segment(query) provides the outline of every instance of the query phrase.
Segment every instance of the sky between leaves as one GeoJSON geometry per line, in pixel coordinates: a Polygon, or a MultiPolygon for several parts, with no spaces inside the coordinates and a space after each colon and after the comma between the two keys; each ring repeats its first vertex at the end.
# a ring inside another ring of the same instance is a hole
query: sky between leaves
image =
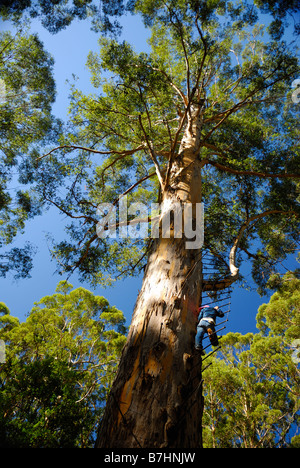
{"type": "MultiPolygon", "coordinates": [[[[23,236],[17,239],[13,245],[22,246],[25,240],[29,240],[37,246],[38,252],[34,259],[34,267],[31,274],[31,278],[15,282],[9,276],[5,279],[0,279],[0,300],[6,303],[12,313],[22,320],[35,302],[45,295],[54,293],[56,285],[61,279],[55,272],[55,264],[50,261],[46,233],[48,232],[62,239],[64,235],[64,229],[65,219],[54,208],[42,215],[28,222],[23,236]]],[[[65,83],[76,80],[76,86],[85,93],[92,92],[92,87],[90,81],[90,74],[85,65],[90,50],[97,52],[99,34],[91,31],[87,20],[81,22],[76,20],[66,29],[55,35],[48,33],[40,24],[38,20],[34,20],[31,26],[32,31],[37,32],[45,47],[53,55],[55,62],[54,68],[57,91],[57,97],[52,112],[58,117],[65,119],[67,115],[68,99],[70,83],[65,83]]],[[[237,288],[233,294],[232,301],[232,310],[227,330],[245,333],[249,331],[255,331],[255,316],[259,305],[268,300],[259,297],[255,292],[250,292],[237,288]]],[[[96,287],[95,293],[107,297],[111,304],[116,306],[123,311],[129,325],[137,293],[141,286],[142,277],[132,278],[117,283],[115,287],[104,290],[96,287]]],[[[148,51],[147,39],[148,33],[139,19],[128,15],[122,19],[123,31],[123,37],[134,46],[136,52],[148,51]]],[[[284,264],[285,268],[295,269],[298,265],[295,260],[291,259],[284,264]]],[[[76,288],[80,284],[75,273],[69,280],[76,288]]],[[[1,30],[10,28],[9,23],[0,23],[1,30]]],[[[246,275],[251,275],[244,265],[242,272],[246,275]]],[[[262,20],[268,20],[268,16],[263,16],[262,20]]],[[[18,184],[17,179],[13,184],[18,184]]]]}

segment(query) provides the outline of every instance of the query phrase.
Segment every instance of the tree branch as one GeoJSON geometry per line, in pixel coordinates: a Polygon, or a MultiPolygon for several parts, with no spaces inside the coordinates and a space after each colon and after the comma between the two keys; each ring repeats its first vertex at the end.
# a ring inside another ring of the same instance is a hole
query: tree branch
{"type": "Polygon", "coordinates": [[[250,217],[245,221],[241,227],[230,251],[229,258],[229,266],[231,275],[219,280],[219,279],[214,282],[212,281],[203,281],[203,290],[206,291],[213,290],[215,291],[224,289],[230,286],[234,282],[238,279],[239,275],[239,269],[236,265],[236,256],[238,247],[241,240],[243,236],[245,231],[254,220],[255,222],[249,229],[253,227],[256,222],[265,217],[272,214],[293,214],[297,215],[295,212],[278,210],[269,210],[254,216],[250,217]]]}
{"type": "Polygon", "coordinates": [[[247,175],[259,177],[264,178],[286,178],[299,179],[300,177],[300,173],[298,174],[292,173],[278,174],[262,172],[245,170],[238,170],[221,164],[210,160],[206,160],[205,165],[211,165],[223,171],[234,174],[239,175],[247,175]]]}
{"type": "Polygon", "coordinates": [[[154,164],[156,171],[157,176],[162,190],[164,189],[164,183],[160,167],[158,162],[156,156],[155,152],[153,148],[153,145],[149,140],[148,136],[146,132],[143,124],[141,115],[139,115],[139,122],[143,132],[150,152],[151,158],[154,164]]]}
{"type": "Polygon", "coordinates": [[[231,273],[231,276],[238,276],[239,269],[236,266],[236,257],[237,249],[245,230],[249,227],[250,223],[254,221],[256,222],[264,217],[265,217],[271,214],[284,214],[291,213],[286,211],[278,210],[269,210],[254,216],[250,217],[245,221],[240,229],[231,249],[229,257],[229,265],[231,273]]]}
{"type": "Polygon", "coordinates": [[[60,149],[77,149],[86,151],[91,152],[97,154],[105,155],[116,154],[121,155],[121,157],[134,154],[136,152],[144,148],[144,146],[142,145],[135,149],[130,150],[118,151],[114,150],[106,151],[94,150],[96,149],[81,146],[73,145],[62,145],[55,148],[54,148],[46,154],[41,156],[36,159],[40,160],[50,155],[54,152],[60,149]]]}
{"type": "MultiPolygon", "coordinates": [[[[221,119],[208,133],[205,137],[203,141],[208,140],[218,127],[222,125],[223,123],[229,116],[250,103],[252,98],[257,94],[268,89],[274,85],[282,79],[282,77],[278,77],[269,83],[266,81],[271,78],[278,70],[281,64],[278,64],[269,74],[264,77],[264,81],[265,85],[260,87],[255,88],[249,95],[239,102],[230,108],[208,119],[207,121],[213,120],[214,121],[221,117],[221,119]]],[[[283,78],[287,79],[297,72],[293,71],[289,73],[283,78]]]]}
{"type": "Polygon", "coordinates": [[[125,196],[133,190],[140,184],[144,181],[148,179],[157,175],[156,171],[151,173],[145,176],[140,179],[127,189],[116,199],[112,202],[112,205],[115,206],[121,198],[125,196]]]}
{"type": "Polygon", "coordinates": [[[165,71],[155,67],[150,67],[153,69],[151,70],[157,71],[165,76],[169,82],[169,83],[171,86],[181,98],[185,106],[187,106],[188,102],[186,97],[182,91],[174,84],[171,78],[165,71]]]}

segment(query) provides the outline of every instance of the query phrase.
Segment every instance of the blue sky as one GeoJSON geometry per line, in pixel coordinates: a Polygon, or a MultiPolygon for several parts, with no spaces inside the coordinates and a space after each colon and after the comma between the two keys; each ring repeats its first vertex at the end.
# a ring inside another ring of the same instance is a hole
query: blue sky
{"type": "MultiPolygon", "coordinates": [[[[22,246],[27,239],[36,246],[38,250],[34,260],[34,267],[31,273],[32,277],[16,282],[9,276],[5,279],[0,278],[0,301],[5,303],[10,309],[12,315],[16,316],[23,321],[35,302],[45,295],[53,294],[57,283],[63,278],[55,273],[56,265],[51,261],[46,236],[48,232],[56,238],[63,239],[65,218],[52,208],[42,216],[36,218],[27,223],[25,233],[17,239],[14,245],[22,246]]],[[[57,98],[53,108],[53,113],[58,117],[65,119],[67,115],[68,97],[70,85],[67,81],[73,82],[73,74],[78,76],[77,87],[87,93],[93,91],[90,81],[90,74],[85,65],[90,50],[97,52],[98,48],[98,34],[90,31],[87,22],[74,21],[67,29],[55,35],[50,34],[41,26],[37,20],[32,23],[32,31],[37,32],[45,47],[54,56],[55,62],[54,70],[57,89],[57,98]]],[[[259,297],[257,293],[248,291],[236,286],[232,296],[230,320],[225,331],[242,332],[240,333],[256,332],[255,321],[258,306],[269,299],[259,297]]],[[[123,311],[129,326],[136,298],[142,282],[142,277],[118,281],[114,288],[104,289],[96,288],[93,293],[103,295],[114,305],[123,311]]],[[[131,16],[127,16],[123,21],[124,30],[123,35],[126,40],[135,46],[137,52],[147,49],[147,35],[141,22],[131,16]]],[[[82,286],[91,289],[89,285],[80,283],[75,273],[70,280],[74,287],[82,286]]],[[[284,265],[292,270],[299,266],[295,260],[291,259],[284,265]]],[[[241,271],[249,279],[250,273],[245,265],[241,271]]],[[[0,25],[9,30],[8,24],[0,25]]]]}
{"type": "MultiPolygon", "coordinates": [[[[34,258],[34,267],[31,273],[31,278],[15,281],[10,275],[6,279],[0,278],[0,302],[4,302],[9,308],[12,315],[16,316],[21,320],[25,320],[27,313],[31,310],[33,303],[46,295],[54,293],[57,283],[64,278],[55,273],[56,267],[55,263],[50,260],[49,248],[47,238],[48,233],[56,238],[62,239],[64,234],[65,217],[58,213],[57,209],[51,209],[41,216],[29,221],[26,226],[25,233],[17,238],[13,246],[23,246],[25,241],[29,241],[37,247],[37,253],[34,258]]],[[[47,51],[51,53],[55,60],[54,73],[56,83],[57,95],[56,101],[53,107],[53,114],[63,119],[67,118],[70,84],[74,82],[73,74],[78,78],[76,82],[77,87],[88,93],[94,90],[90,82],[90,73],[85,65],[89,51],[97,52],[99,48],[98,43],[99,35],[91,31],[86,21],[75,20],[68,28],[55,35],[51,35],[40,24],[36,19],[31,26],[31,32],[37,32],[47,51]]],[[[109,290],[97,288],[95,294],[103,295],[126,314],[128,325],[142,279],[130,278],[127,280],[118,282],[117,287],[109,290]]],[[[135,47],[138,52],[143,50],[147,47],[146,36],[142,23],[138,23],[130,14],[124,21],[124,26],[127,40],[135,43],[135,47]]],[[[79,283],[75,273],[70,280],[74,287],[82,286],[90,289],[90,285],[79,283]]],[[[0,29],[10,29],[9,23],[0,23],[0,29]]]]}

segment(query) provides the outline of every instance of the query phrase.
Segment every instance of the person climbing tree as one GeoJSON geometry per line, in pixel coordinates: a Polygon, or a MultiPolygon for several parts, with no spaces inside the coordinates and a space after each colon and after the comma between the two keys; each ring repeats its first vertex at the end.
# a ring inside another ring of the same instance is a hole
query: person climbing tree
{"type": "Polygon", "coordinates": [[[208,305],[199,308],[197,332],[195,340],[195,349],[202,354],[205,354],[203,350],[202,343],[203,338],[206,332],[208,334],[210,341],[213,346],[217,346],[219,344],[215,329],[215,321],[217,317],[224,317],[224,313],[219,309],[219,306],[212,307],[208,305]]]}

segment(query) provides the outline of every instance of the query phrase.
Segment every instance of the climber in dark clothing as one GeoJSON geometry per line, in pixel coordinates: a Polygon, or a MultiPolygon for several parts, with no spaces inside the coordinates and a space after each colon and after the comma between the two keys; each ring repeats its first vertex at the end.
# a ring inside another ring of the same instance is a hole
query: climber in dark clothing
{"type": "Polygon", "coordinates": [[[204,354],[202,345],[202,341],[205,333],[209,333],[208,334],[210,341],[213,346],[218,346],[218,338],[215,332],[215,321],[217,317],[224,317],[224,313],[220,310],[218,306],[214,307],[208,306],[204,306],[199,308],[197,332],[195,340],[195,349],[203,354],[204,354]]]}

